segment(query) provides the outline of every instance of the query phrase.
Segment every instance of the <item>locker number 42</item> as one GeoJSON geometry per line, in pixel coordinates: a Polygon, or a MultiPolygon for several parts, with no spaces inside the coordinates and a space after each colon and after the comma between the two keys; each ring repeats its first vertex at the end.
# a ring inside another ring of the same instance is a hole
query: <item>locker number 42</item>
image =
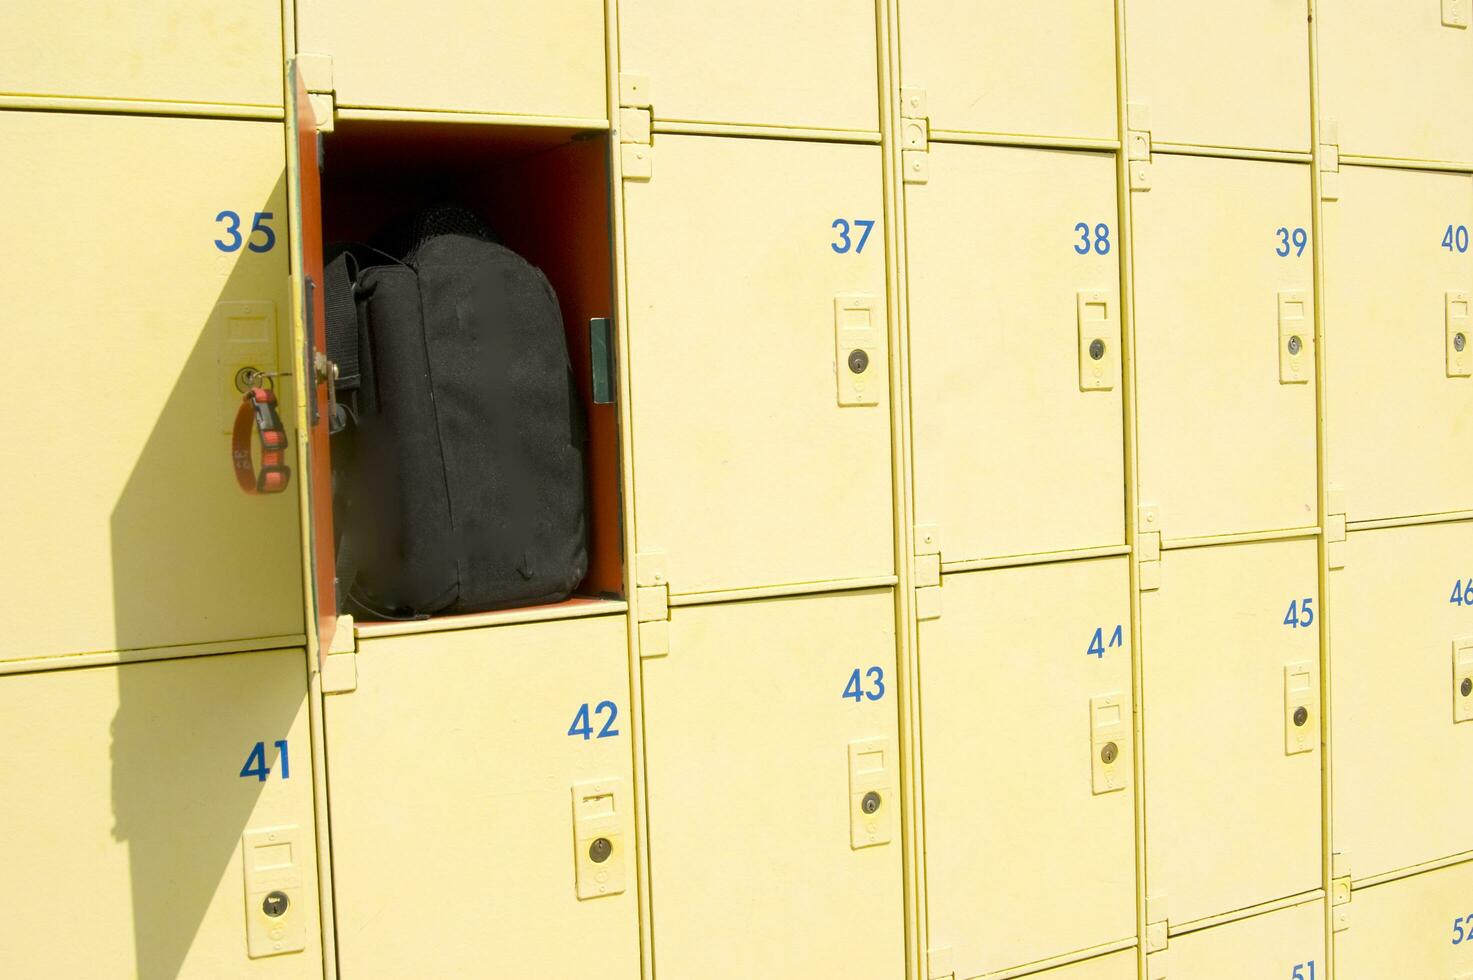
{"type": "Polygon", "coordinates": [[[593,738],[605,738],[618,736],[620,732],[614,726],[617,716],[617,706],[613,701],[605,700],[597,703],[590,714],[590,703],[583,703],[578,709],[567,733],[570,736],[581,736],[584,741],[593,738]],[[607,716],[603,721],[602,726],[595,735],[592,722],[592,716],[603,716],[606,712],[607,716]]]}

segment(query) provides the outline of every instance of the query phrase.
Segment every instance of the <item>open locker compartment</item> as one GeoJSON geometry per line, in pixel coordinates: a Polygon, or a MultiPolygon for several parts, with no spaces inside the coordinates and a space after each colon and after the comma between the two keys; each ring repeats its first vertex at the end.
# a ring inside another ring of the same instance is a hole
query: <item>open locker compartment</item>
{"type": "MultiPolygon", "coordinates": [[[[623,599],[618,427],[612,344],[613,281],[607,132],[554,127],[366,120],[340,121],[331,132],[316,133],[308,100],[298,84],[300,96],[287,123],[297,131],[295,218],[296,277],[308,287],[296,289],[301,365],[326,381],[322,249],[338,243],[370,244],[399,259],[407,248],[415,214],[426,208],[447,205],[466,208],[480,218],[495,239],[543,271],[558,297],[584,431],[584,488],[588,563],[585,575],[568,601],[539,607],[547,619],[596,610],[587,608],[623,599]]],[[[328,385],[304,393],[297,432],[308,432],[303,493],[310,530],[311,603],[316,606],[319,654],[331,646],[330,633],[342,603],[336,581],[329,435],[326,424],[328,385]]],[[[484,617],[511,613],[523,619],[540,616],[525,607],[437,617],[417,623],[421,629],[478,625],[484,617]]]]}

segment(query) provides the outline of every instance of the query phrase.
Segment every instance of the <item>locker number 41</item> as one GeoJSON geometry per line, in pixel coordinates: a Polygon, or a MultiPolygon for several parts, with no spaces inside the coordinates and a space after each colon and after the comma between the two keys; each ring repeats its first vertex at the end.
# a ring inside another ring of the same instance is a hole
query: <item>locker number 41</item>
{"type": "MultiPolygon", "coordinates": [[[[260,782],[265,782],[272,771],[267,765],[266,752],[266,743],[258,740],[251,749],[239,775],[242,778],[256,777],[260,782]]],[[[281,779],[286,779],[290,777],[289,766],[288,743],[285,739],[273,742],[277,751],[281,779]]]]}
{"type": "MultiPolygon", "coordinates": [[[[1097,627],[1086,650],[1087,655],[1103,659],[1107,647],[1104,635],[1104,627],[1097,627]]],[[[1108,647],[1113,648],[1123,646],[1123,624],[1118,624],[1109,638],[1108,647]]]]}

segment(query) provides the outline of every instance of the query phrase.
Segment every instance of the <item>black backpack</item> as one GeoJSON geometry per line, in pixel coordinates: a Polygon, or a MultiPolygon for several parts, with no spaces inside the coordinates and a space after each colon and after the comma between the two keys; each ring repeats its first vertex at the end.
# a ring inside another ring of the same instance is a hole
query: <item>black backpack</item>
{"type": "Polygon", "coordinates": [[[329,264],[325,276],[329,356],[339,367],[332,445],[338,586],[343,611],[374,619],[404,619],[560,601],[570,595],[587,571],[585,423],[573,380],[559,303],[544,273],[491,239],[473,216],[456,208],[421,214],[413,246],[403,260],[358,267],[364,249],[347,249],[329,264]]]}

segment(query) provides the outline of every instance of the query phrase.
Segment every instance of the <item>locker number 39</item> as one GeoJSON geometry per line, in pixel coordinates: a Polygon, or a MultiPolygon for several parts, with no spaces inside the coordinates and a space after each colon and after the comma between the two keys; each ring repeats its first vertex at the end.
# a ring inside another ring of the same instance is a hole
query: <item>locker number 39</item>
{"type": "Polygon", "coordinates": [[[858,703],[864,700],[880,701],[885,696],[884,672],[880,666],[872,666],[866,669],[855,668],[851,673],[842,694],[843,698],[852,700],[858,703]],[[860,677],[862,669],[864,677],[860,677]]]}

